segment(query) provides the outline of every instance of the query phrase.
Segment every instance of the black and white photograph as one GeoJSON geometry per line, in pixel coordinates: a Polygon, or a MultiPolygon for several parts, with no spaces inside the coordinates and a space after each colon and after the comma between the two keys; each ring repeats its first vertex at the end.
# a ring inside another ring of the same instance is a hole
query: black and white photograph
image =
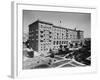
{"type": "Polygon", "coordinates": [[[22,67],[24,70],[31,69],[41,69],[52,68],[56,68],[81,67],[91,66],[91,13],[73,12],[64,12],[56,11],[30,10],[23,10],[22,15],[23,15],[22,20],[23,18],[23,28],[22,35],[23,39],[22,46],[23,44],[22,55],[22,67]]]}

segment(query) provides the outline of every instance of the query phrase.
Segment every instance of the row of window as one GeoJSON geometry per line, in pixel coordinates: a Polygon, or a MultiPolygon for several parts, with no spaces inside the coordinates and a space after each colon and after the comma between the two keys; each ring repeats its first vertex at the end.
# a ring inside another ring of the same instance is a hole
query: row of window
{"type": "Polygon", "coordinates": [[[54,28],[53,27],[53,31],[56,32],[62,32],[66,33],[68,31],[64,29],[54,28]]]}
{"type": "Polygon", "coordinates": [[[54,33],[54,35],[56,35],[63,36],[68,34],[62,33],[54,33]]]}
{"type": "Polygon", "coordinates": [[[69,39],[70,38],[76,39],[77,37],[77,35],[69,35],[69,39]]]}
{"type": "Polygon", "coordinates": [[[48,34],[41,34],[40,36],[41,38],[46,37],[52,38],[52,35],[48,34]]]}
{"type": "Polygon", "coordinates": [[[38,29],[31,29],[33,30],[29,30],[29,34],[36,32],[38,32],[38,29]]]}
{"type": "Polygon", "coordinates": [[[50,42],[53,41],[48,39],[46,40],[45,38],[44,40],[40,40],[40,42],[50,42]]]}
{"type": "Polygon", "coordinates": [[[39,35],[29,35],[29,38],[33,39],[36,38],[37,40],[38,36],[39,35]]]}
{"type": "Polygon", "coordinates": [[[51,45],[51,43],[43,43],[45,44],[41,44],[41,46],[47,45],[51,45]]]}
{"type": "Polygon", "coordinates": [[[36,40],[38,41],[38,38],[33,39],[35,38],[29,38],[30,41],[35,41],[33,40],[37,41],[36,40]]]}
{"type": "Polygon", "coordinates": [[[68,34],[60,33],[62,34],[58,33],[54,33],[54,37],[58,37],[56,36],[61,37],[68,37],[68,34]]]}
{"type": "Polygon", "coordinates": [[[52,40],[51,36],[46,36],[48,37],[40,37],[40,40],[52,40]]]}
{"type": "Polygon", "coordinates": [[[54,39],[67,39],[67,36],[54,36],[54,39]]]}
{"type": "Polygon", "coordinates": [[[52,32],[48,30],[49,31],[45,30],[40,30],[40,34],[46,33],[51,34],[52,32]]]}
{"type": "Polygon", "coordinates": [[[51,29],[51,27],[46,25],[41,25],[40,28],[43,29],[51,29]]]}
{"type": "Polygon", "coordinates": [[[41,51],[48,51],[48,48],[43,49],[45,48],[42,49],[41,47],[41,51]]]}
{"type": "Polygon", "coordinates": [[[54,46],[53,48],[54,50],[59,48],[59,46],[54,46]]]}
{"type": "Polygon", "coordinates": [[[55,45],[66,44],[69,42],[67,41],[53,41],[53,45],[55,45]]]}

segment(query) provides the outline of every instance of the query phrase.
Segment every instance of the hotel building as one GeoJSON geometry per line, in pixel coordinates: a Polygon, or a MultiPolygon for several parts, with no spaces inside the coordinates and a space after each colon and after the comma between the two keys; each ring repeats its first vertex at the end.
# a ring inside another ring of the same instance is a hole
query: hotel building
{"type": "Polygon", "coordinates": [[[70,44],[76,45],[75,44],[83,43],[84,38],[83,33],[83,31],[78,30],[74,29],[70,29],[61,27],[60,26],[56,26],[51,23],[37,20],[38,21],[36,21],[33,23],[29,25],[29,34],[30,46],[34,49],[32,50],[42,53],[46,54],[45,53],[49,52],[50,49],[57,50],[58,50],[59,46],[62,45],[62,46],[67,45],[65,46],[70,47],[70,44]]]}

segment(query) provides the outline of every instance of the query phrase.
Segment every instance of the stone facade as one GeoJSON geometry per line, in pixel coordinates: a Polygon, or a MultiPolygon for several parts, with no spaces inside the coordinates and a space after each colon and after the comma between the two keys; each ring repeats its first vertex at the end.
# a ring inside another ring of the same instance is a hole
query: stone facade
{"type": "Polygon", "coordinates": [[[39,21],[39,20],[29,25],[29,35],[30,45],[33,49],[33,50],[37,51],[41,53],[45,53],[44,54],[48,52],[49,52],[50,49],[54,50],[58,50],[60,45],[64,46],[66,45],[67,47],[71,47],[70,44],[76,45],[75,44],[83,43],[82,41],[84,40],[83,31],[78,30],[74,29],[63,28],[63,27],[52,25],[54,24],[46,22],[42,21],[39,21]]]}

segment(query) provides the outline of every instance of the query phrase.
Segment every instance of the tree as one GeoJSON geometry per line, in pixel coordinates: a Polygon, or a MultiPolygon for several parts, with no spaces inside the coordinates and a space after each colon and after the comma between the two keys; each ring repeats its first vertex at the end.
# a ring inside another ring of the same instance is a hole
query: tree
{"type": "Polygon", "coordinates": [[[30,47],[29,42],[30,44],[30,40],[27,40],[25,43],[25,44],[27,47],[28,49],[30,47]]]}
{"type": "Polygon", "coordinates": [[[91,40],[89,39],[90,40],[85,40],[84,44],[85,42],[85,44],[84,48],[85,46],[87,50],[90,50],[91,48],[91,40]]]}
{"type": "Polygon", "coordinates": [[[50,49],[49,51],[51,59],[52,58],[54,58],[54,54],[52,50],[50,49]]]}

